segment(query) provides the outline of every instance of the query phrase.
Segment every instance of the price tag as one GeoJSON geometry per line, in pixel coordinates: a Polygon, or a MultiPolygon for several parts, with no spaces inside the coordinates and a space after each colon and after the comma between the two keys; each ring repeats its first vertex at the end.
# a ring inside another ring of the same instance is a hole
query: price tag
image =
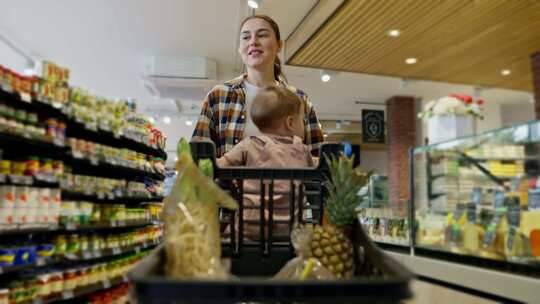
{"type": "Polygon", "coordinates": [[[113,255],[117,255],[122,253],[121,249],[117,247],[113,248],[112,251],[113,255]]]}
{"type": "Polygon", "coordinates": [[[110,224],[111,227],[117,227],[118,226],[118,222],[116,221],[111,221],[110,224]]]}
{"type": "Polygon", "coordinates": [[[125,227],[126,226],[126,222],[124,221],[119,221],[118,224],[119,227],[125,227]]]}
{"type": "Polygon", "coordinates": [[[105,199],[105,194],[101,192],[100,191],[97,195],[98,199],[102,200],[105,199]]]}
{"type": "Polygon", "coordinates": [[[136,254],[139,254],[141,250],[142,249],[138,246],[136,246],[135,249],[136,254]]]}
{"type": "Polygon", "coordinates": [[[6,175],[2,174],[0,174],[0,183],[5,183],[6,181],[6,175]]]}
{"type": "Polygon", "coordinates": [[[33,299],[32,303],[35,304],[42,304],[43,302],[42,298],[38,297],[38,298],[33,299]]]}
{"type": "Polygon", "coordinates": [[[142,248],[147,248],[148,246],[148,244],[145,240],[142,245],[144,247],[142,248]]]}
{"type": "Polygon", "coordinates": [[[116,189],[115,192],[116,196],[121,197],[123,195],[122,190],[118,189],[116,189]]]}
{"type": "Polygon", "coordinates": [[[74,294],[72,290],[69,290],[62,292],[62,297],[65,301],[66,300],[74,298],[74,294]]]}
{"type": "Polygon", "coordinates": [[[99,162],[97,158],[92,158],[91,157],[90,162],[93,166],[98,166],[99,164],[99,162]]]}
{"type": "Polygon", "coordinates": [[[27,93],[20,93],[20,99],[23,101],[30,103],[32,102],[31,95],[27,93]]]}
{"type": "Polygon", "coordinates": [[[93,254],[90,252],[86,251],[84,252],[83,253],[83,259],[88,260],[88,259],[92,259],[93,258],[93,254]]]}
{"type": "Polygon", "coordinates": [[[64,229],[69,230],[76,230],[77,228],[75,224],[73,223],[66,223],[66,228],[64,229]]]}
{"type": "Polygon", "coordinates": [[[127,275],[122,275],[122,279],[124,283],[130,282],[129,281],[129,277],[128,279],[127,275]]]}
{"type": "Polygon", "coordinates": [[[102,281],[103,287],[105,289],[107,289],[111,287],[111,283],[109,279],[105,279],[107,280],[102,281]]]}
{"type": "Polygon", "coordinates": [[[93,252],[94,259],[95,258],[101,258],[102,256],[102,254],[100,250],[97,250],[93,252]]]}
{"type": "Polygon", "coordinates": [[[41,258],[38,258],[36,261],[36,265],[42,267],[40,266],[45,266],[46,264],[46,263],[45,259],[41,258]]]}
{"type": "Polygon", "coordinates": [[[115,194],[113,193],[107,193],[107,198],[110,200],[114,200],[115,198],[115,194]]]}

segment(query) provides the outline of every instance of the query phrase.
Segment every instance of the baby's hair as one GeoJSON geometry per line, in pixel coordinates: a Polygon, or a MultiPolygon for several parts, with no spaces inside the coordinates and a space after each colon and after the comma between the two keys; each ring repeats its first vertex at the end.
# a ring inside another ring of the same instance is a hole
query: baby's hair
{"type": "Polygon", "coordinates": [[[303,111],[303,102],[295,93],[285,88],[277,86],[269,86],[259,90],[253,101],[250,114],[253,122],[261,131],[275,127],[280,124],[283,119],[290,115],[295,116],[303,111]]]}

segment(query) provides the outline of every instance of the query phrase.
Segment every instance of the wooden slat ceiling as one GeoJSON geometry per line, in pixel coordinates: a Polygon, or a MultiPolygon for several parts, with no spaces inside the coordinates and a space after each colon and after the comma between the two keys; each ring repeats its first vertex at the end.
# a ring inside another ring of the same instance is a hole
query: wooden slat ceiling
{"type": "Polygon", "coordinates": [[[532,91],[532,77],[530,55],[540,50],[540,0],[352,0],[348,0],[336,12],[287,62],[291,65],[354,72],[458,83],[532,91]],[[401,36],[393,39],[386,34],[389,29],[401,29],[401,36]],[[404,60],[410,56],[419,59],[417,64],[407,65],[404,60]],[[511,69],[511,76],[501,76],[502,69],[511,69]]]}

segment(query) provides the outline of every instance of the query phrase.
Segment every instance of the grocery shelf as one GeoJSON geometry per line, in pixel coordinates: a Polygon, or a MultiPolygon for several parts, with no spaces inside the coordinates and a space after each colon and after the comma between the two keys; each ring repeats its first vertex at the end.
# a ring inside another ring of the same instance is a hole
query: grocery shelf
{"type": "Polygon", "coordinates": [[[9,101],[7,104],[11,107],[27,111],[39,113],[41,115],[48,117],[53,117],[58,118],[62,120],[66,120],[67,116],[59,109],[47,103],[34,99],[30,99],[30,101],[23,100],[20,94],[10,93],[0,89],[0,97],[2,100],[9,101]]]}
{"type": "Polygon", "coordinates": [[[79,287],[73,290],[65,291],[61,293],[55,294],[45,297],[35,299],[21,303],[28,304],[43,304],[54,303],[62,301],[75,301],[74,299],[89,295],[93,293],[105,290],[119,285],[130,281],[126,275],[123,275],[111,279],[107,279],[103,281],[97,283],[79,287]]]}
{"type": "Polygon", "coordinates": [[[59,188],[60,186],[58,181],[54,178],[50,178],[48,181],[40,178],[29,176],[24,176],[8,175],[0,174],[0,185],[15,185],[28,186],[40,188],[59,188]]]}
{"type": "Polygon", "coordinates": [[[75,232],[83,232],[101,230],[120,229],[127,228],[142,227],[152,225],[156,223],[155,221],[149,221],[145,220],[143,221],[137,220],[139,221],[114,221],[97,223],[78,225],[69,223],[63,226],[55,227],[42,227],[30,228],[10,229],[6,229],[0,230],[0,236],[17,235],[22,235],[43,234],[52,233],[75,232]]]}
{"type": "Polygon", "coordinates": [[[83,159],[71,157],[67,159],[65,164],[71,166],[75,174],[89,175],[93,176],[102,177],[124,179],[135,181],[139,181],[145,177],[161,181],[165,180],[165,176],[161,174],[133,168],[101,162],[96,164],[87,159],[83,159]]]}
{"type": "Polygon", "coordinates": [[[66,149],[64,146],[59,146],[53,143],[46,141],[35,139],[33,139],[13,134],[2,132],[0,132],[0,142],[2,142],[2,150],[4,150],[4,155],[8,153],[6,147],[9,147],[9,151],[13,152],[14,155],[32,155],[38,152],[40,155],[53,157],[62,158],[65,153],[66,149]]]}
{"type": "Polygon", "coordinates": [[[108,249],[95,251],[88,251],[75,255],[66,255],[62,258],[60,258],[60,262],[65,261],[73,262],[74,261],[86,261],[91,260],[111,257],[133,252],[138,253],[142,250],[153,248],[160,244],[160,240],[152,240],[152,241],[139,244],[121,247],[117,247],[112,249],[108,249]]]}
{"type": "Polygon", "coordinates": [[[121,255],[128,253],[139,253],[144,250],[155,248],[160,244],[161,240],[152,240],[152,241],[139,244],[96,251],[89,251],[76,255],[67,255],[62,257],[44,258],[38,258],[35,262],[22,265],[0,267],[0,275],[10,274],[29,269],[32,269],[40,267],[46,267],[68,265],[79,262],[86,262],[98,259],[104,259],[121,255]]]}
{"type": "MultiPolygon", "coordinates": [[[[61,109],[57,108],[50,104],[34,99],[30,100],[30,102],[21,100],[20,94],[10,93],[0,88],[0,98],[9,101],[9,105],[15,107],[29,111],[35,112],[48,117],[56,117],[66,122],[66,137],[73,137],[91,141],[110,146],[120,148],[124,148],[166,159],[167,155],[164,150],[152,147],[140,142],[121,136],[115,136],[112,132],[101,130],[91,130],[86,128],[84,124],[76,121],[72,118],[63,113],[61,109]]],[[[0,138],[0,142],[5,139],[0,138]]]]}
{"type": "Polygon", "coordinates": [[[113,147],[130,149],[142,153],[166,159],[166,153],[161,149],[154,148],[147,145],[127,138],[122,136],[117,136],[112,132],[101,130],[90,130],[82,123],[70,119],[67,121],[66,136],[90,141],[113,147]]]}
{"type": "Polygon", "coordinates": [[[116,203],[131,204],[147,202],[160,202],[165,198],[161,196],[141,197],[128,197],[118,196],[112,195],[108,197],[106,196],[101,197],[97,195],[92,195],[62,190],[62,200],[88,201],[98,203],[116,203]]]}

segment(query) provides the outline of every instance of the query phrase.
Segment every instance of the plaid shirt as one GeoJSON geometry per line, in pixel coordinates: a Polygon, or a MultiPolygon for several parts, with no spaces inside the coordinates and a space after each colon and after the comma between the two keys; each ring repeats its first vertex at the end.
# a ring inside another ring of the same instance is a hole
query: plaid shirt
{"type": "MultiPolygon", "coordinates": [[[[201,113],[192,136],[192,141],[201,140],[210,140],[215,143],[217,150],[217,156],[220,157],[227,152],[232,149],[232,147],[243,139],[246,113],[244,80],[247,75],[243,75],[226,82],[222,85],[215,86],[207,95],[203,103],[201,113]]],[[[323,141],[322,129],[312,105],[307,96],[304,92],[286,84],[280,81],[280,85],[286,87],[296,94],[305,102],[306,116],[305,134],[304,143],[308,145],[313,149],[318,149],[323,141]]]]}

